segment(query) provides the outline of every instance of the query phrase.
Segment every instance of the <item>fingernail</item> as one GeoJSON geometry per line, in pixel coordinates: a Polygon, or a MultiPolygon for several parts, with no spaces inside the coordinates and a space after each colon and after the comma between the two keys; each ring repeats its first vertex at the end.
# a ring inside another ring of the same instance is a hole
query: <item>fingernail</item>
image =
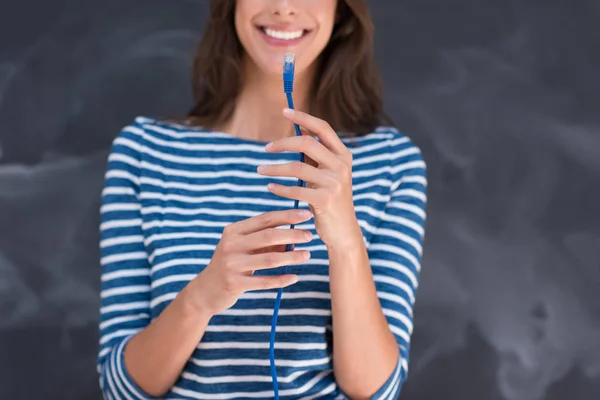
{"type": "Polygon", "coordinates": [[[267,186],[268,191],[269,190],[273,190],[275,186],[273,183],[269,183],[267,186]]]}
{"type": "Polygon", "coordinates": [[[263,172],[265,170],[265,166],[263,165],[259,165],[257,169],[257,172],[263,172]]]}
{"type": "Polygon", "coordinates": [[[271,142],[266,145],[266,149],[269,150],[273,147],[273,143],[271,142]]]}
{"type": "Polygon", "coordinates": [[[304,251],[303,253],[303,257],[306,261],[307,260],[309,259],[311,255],[309,251],[304,251]]]}
{"type": "Polygon", "coordinates": [[[284,108],[283,112],[285,116],[286,115],[290,116],[294,114],[294,110],[293,110],[289,108],[284,108]]]}
{"type": "Polygon", "coordinates": [[[297,276],[295,276],[290,279],[291,283],[291,284],[295,284],[296,283],[299,281],[299,277],[297,276]]]}
{"type": "Polygon", "coordinates": [[[304,235],[306,239],[306,240],[310,241],[312,238],[312,234],[309,232],[305,232],[304,235]]]}

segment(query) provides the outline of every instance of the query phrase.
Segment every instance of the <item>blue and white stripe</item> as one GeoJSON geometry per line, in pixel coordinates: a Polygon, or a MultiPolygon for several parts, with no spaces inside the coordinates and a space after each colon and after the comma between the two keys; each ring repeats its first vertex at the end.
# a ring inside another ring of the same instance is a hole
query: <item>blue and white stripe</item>
{"type": "MultiPolygon", "coordinates": [[[[226,225],[269,211],[293,208],[293,201],[275,196],[265,188],[270,181],[293,185],[296,179],[263,177],[256,172],[257,165],[296,161],[299,155],[290,153],[267,153],[262,142],[237,138],[229,134],[178,125],[139,116],[117,136],[109,155],[101,208],[101,274],[100,342],[98,364],[102,393],[106,399],[152,399],[131,380],[123,361],[123,349],[130,338],[147,326],[208,263],[226,225]]],[[[381,127],[371,134],[343,140],[353,153],[353,192],[356,212],[367,247],[379,299],[391,330],[397,339],[401,357],[395,370],[372,399],[396,399],[407,376],[410,342],[413,326],[413,309],[420,272],[423,247],[427,182],[424,162],[419,149],[408,137],[391,128],[381,127]]],[[[176,384],[165,397],[169,399],[267,399],[273,397],[269,363],[269,332],[276,290],[245,293],[233,307],[213,317],[204,335],[176,384]]],[[[295,248],[311,250],[311,260],[289,268],[301,278],[298,283],[284,290],[279,316],[275,350],[281,397],[291,399],[346,399],[334,380],[331,351],[332,331],[327,252],[311,221],[296,227],[313,232],[313,242],[295,248]]],[[[255,274],[272,274],[276,271],[260,271],[255,274]]]]}

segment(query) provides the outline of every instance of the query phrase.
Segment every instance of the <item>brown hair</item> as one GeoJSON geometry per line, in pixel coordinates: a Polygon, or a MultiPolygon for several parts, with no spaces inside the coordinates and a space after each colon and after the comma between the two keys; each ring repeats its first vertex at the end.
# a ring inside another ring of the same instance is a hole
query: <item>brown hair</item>
{"type": "MultiPolygon", "coordinates": [[[[390,118],[383,112],[381,80],[374,56],[374,28],[366,0],[340,0],[338,4],[338,16],[330,41],[319,57],[316,77],[311,92],[311,109],[306,111],[327,121],[335,131],[355,135],[361,135],[371,132],[383,122],[393,125],[390,118]]],[[[234,19],[236,0],[210,0],[210,16],[206,30],[194,56],[192,77],[194,104],[186,120],[195,125],[213,127],[225,123],[233,114],[236,99],[242,83],[240,69],[244,50],[237,36],[234,19]]]]}

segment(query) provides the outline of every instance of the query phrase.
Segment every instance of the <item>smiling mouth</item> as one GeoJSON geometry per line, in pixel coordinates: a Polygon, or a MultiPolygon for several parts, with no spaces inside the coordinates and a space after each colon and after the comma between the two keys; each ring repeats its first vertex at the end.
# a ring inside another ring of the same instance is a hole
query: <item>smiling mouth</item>
{"type": "Polygon", "coordinates": [[[270,28],[265,26],[257,26],[257,30],[258,29],[267,36],[273,39],[278,40],[287,41],[291,41],[299,39],[305,36],[312,31],[307,29],[289,30],[283,31],[275,29],[270,28]]]}

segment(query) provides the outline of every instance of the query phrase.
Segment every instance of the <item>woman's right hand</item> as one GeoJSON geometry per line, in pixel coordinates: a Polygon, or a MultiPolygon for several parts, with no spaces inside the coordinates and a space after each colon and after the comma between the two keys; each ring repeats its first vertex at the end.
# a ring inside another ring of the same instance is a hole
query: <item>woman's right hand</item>
{"type": "Polygon", "coordinates": [[[307,231],[295,229],[280,229],[275,227],[304,222],[313,217],[309,210],[287,210],[269,212],[234,223],[226,226],[210,262],[206,268],[191,281],[187,288],[188,298],[198,310],[214,315],[232,307],[243,293],[248,291],[281,288],[296,283],[298,279],[296,275],[288,274],[273,276],[253,276],[254,271],[301,263],[310,259],[310,253],[305,250],[300,251],[294,250],[285,252],[286,244],[306,243],[312,241],[312,234],[307,231]]]}

